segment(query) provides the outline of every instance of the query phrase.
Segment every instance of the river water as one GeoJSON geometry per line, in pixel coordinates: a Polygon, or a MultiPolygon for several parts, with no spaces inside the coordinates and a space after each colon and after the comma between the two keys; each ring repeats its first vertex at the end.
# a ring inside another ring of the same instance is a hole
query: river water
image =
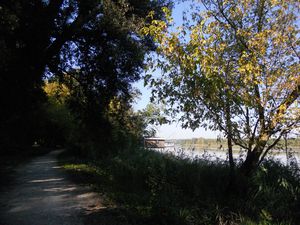
{"type": "MultiPolygon", "coordinates": [[[[228,154],[227,150],[213,149],[199,149],[191,147],[189,148],[185,148],[179,145],[175,145],[170,147],[155,149],[153,150],[166,154],[172,154],[178,157],[184,158],[188,158],[193,160],[196,159],[206,159],[214,161],[224,161],[228,160],[228,154]]],[[[284,165],[288,165],[292,163],[296,163],[300,166],[300,149],[295,149],[289,148],[287,153],[283,150],[274,150],[268,153],[266,159],[271,159],[275,161],[278,161],[284,165]]],[[[242,161],[246,158],[246,152],[241,150],[234,150],[233,156],[235,160],[242,161]]]]}

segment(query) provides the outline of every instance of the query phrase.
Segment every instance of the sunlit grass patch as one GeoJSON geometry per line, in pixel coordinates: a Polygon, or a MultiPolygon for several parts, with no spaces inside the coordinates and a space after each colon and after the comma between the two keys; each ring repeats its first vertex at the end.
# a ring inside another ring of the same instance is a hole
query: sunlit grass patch
{"type": "Polygon", "coordinates": [[[105,171],[98,167],[83,163],[78,164],[72,163],[66,163],[68,164],[64,164],[63,167],[64,169],[76,172],[84,172],[89,174],[100,175],[104,175],[106,174],[105,171]]]}

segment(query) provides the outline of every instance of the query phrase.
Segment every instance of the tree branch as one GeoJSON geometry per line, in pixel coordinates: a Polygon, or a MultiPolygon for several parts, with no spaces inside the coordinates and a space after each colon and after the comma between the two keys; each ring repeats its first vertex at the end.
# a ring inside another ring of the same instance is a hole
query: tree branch
{"type": "Polygon", "coordinates": [[[280,134],[278,138],[269,146],[267,148],[263,154],[261,158],[258,163],[258,167],[262,162],[263,160],[270,150],[271,149],[279,142],[282,136],[285,132],[285,130],[283,130],[280,134]]]}

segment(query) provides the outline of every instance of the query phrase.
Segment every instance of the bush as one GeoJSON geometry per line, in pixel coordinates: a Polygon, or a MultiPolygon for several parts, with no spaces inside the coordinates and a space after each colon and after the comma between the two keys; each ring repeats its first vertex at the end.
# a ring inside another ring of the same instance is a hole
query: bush
{"type": "Polygon", "coordinates": [[[247,184],[249,188],[240,190],[242,178],[238,176],[236,187],[232,190],[228,190],[228,183],[229,169],[226,162],[219,161],[210,161],[209,158],[203,159],[191,160],[142,149],[135,150],[122,152],[118,155],[94,162],[90,165],[106,172],[97,175],[96,184],[101,190],[107,192],[110,198],[136,214],[140,218],[148,218],[150,224],[299,224],[300,220],[299,215],[299,199],[300,195],[299,188],[299,167],[287,167],[277,162],[267,160],[247,184]]]}

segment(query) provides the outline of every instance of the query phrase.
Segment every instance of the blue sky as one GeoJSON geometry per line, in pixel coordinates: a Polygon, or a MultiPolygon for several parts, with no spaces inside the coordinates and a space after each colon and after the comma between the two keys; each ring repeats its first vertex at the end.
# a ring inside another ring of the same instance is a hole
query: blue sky
{"type": "MultiPolygon", "coordinates": [[[[175,123],[168,125],[164,125],[157,127],[157,136],[169,139],[180,139],[197,138],[201,137],[210,138],[216,138],[219,133],[220,132],[216,132],[202,129],[202,128],[195,130],[194,132],[190,129],[182,129],[180,123],[175,123]]],[[[149,102],[150,102],[151,90],[149,87],[144,87],[144,81],[142,80],[134,84],[135,88],[139,89],[142,94],[139,99],[137,99],[135,105],[134,103],[134,107],[135,111],[144,109],[149,102]]],[[[184,2],[186,3],[181,3],[176,5],[173,11],[173,16],[175,24],[178,26],[182,24],[182,19],[183,11],[188,9],[189,7],[188,3],[184,2]]],[[[156,71],[155,76],[159,76],[159,71],[156,71]]]]}
{"type": "MultiPolygon", "coordinates": [[[[157,130],[158,130],[157,136],[169,139],[183,139],[203,137],[206,138],[217,138],[218,135],[220,135],[220,132],[216,132],[207,130],[201,128],[194,131],[194,132],[190,129],[182,129],[180,123],[172,123],[174,124],[160,126],[157,130]]],[[[134,103],[134,107],[135,111],[144,109],[149,102],[150,104],[151,89],[148,87],[144,87],[144,81],[142,80],[134,84],[135,88],[139,89],[142,94],[139,99],[137,99],[135,105],[134,103]]],[[[183,19],[182,21],[183,12],[189,9],[189,0],[184,2],[176,5],[173,11],[173,16],[176,27],[182,25],[183,19]]],[[[159,71],[157,71],[153,74],[156,78],[160,76],[159,71]]],[[[299,26],[300,22],[297,23],[299,26]]]]}

